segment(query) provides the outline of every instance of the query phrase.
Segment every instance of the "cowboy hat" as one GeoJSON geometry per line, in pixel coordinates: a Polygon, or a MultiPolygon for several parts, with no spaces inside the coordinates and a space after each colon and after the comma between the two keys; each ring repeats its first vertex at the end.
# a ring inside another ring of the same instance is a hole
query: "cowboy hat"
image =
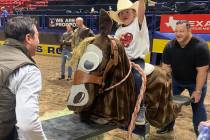
{"type": "Polygon", "coordinates": [[[137,1],[133,3],[129,0],[118,0],[117,7],[117,11],[109,11],[109,13],[110,17],[118,23],[121,24],[122,22],[119,18],[119,13],[124,10],[129,9],[134,9],[137,13],[138,9],[138,6],[139,2],[137,1]]]}

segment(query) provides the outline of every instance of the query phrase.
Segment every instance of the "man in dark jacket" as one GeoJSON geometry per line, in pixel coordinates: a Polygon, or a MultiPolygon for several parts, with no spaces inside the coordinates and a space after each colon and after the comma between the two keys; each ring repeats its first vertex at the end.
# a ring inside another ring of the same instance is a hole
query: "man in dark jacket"
{"type": "Polygon", "coordinates": [[[86,38],[87,37],[95,36],[94,35],[93,31],[89,28],[87,28],[84,24],[84,19],[80,17],[77,17],[76,20],[76,24],[77,28],[75,29],[73,34],[72,41],[71,46],[72,44],[72,49],[76,48],[82,40],[86,38]]]}
{"type": "MultiPolygon", "coordinates": [[[[66,27],[66,32],[64,33],[63,34],[60,41],[61,45],[62,54],[61,55],[61,77],[58,79],[62,80],[60,79],[65,79],[65,71],[66,67],[65,67],[67,60],[70,60],[71,58],[71,53],[72,49],[71,45],[73,33],[72,28],[70,24],[69,23],[66,27]]],[[[71,67],[68,64],[68,76],[67,80],[70,80],[71,79],[72,71],[71,67]]]]}

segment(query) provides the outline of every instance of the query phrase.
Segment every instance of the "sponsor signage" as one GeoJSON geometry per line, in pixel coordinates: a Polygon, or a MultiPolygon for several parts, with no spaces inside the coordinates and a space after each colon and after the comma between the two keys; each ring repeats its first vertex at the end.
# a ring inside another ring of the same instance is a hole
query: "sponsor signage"
{"type": "Polygon", "coordinates": [[[51,45],[45,44],[41,44],[37,47],[36,54],[48,55],[53,56],[60,56],[61,52],[60,47],[59,45],[51,45]]]}
{"type": "MultiPolygon", "coordinates": [[[[61,52],[60,45],[55,45],[43,44],[39,44],[39,45],[36,50],[36,54],[50,56],[61,56],[61,52]]],[[[146,55],[145,61],[149,63],[150,61],[150,55],[148,55],[150,54],[146,55]]],[[[5,41],[0,41],[0,47],[4,42],[5,41]]]]}
{"type": "Polygon", "coordinates": [[[76,22],[75,24],[76,17],[72,16],[57,16],[53,17],[49,17],[48,20],[48,27],[51,28],[65,28],[67,24],[69,24],[74,28],[76,28],[76,22]]]}
{"type": "Polygon", "coordinates": [[[177,20],[188,20],[191,26],[192,32],[193,33],[210,33],[210,14],[176,14],[172,15],[168,14],[170,15],[161,15],[160,30],[160,32],[174,32],[177,20]]]}
{"type": "Polygon", "coordinates": [[[4,41],[0,41],[0,45],[3,45],[4,43],[4,41]]]}

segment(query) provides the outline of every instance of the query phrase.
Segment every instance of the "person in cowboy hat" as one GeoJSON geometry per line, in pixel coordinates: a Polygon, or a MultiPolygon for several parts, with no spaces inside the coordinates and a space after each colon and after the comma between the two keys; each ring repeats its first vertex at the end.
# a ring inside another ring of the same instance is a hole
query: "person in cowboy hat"
{"type": "MultiPolygon", "coordinates": [[[[149,36],[148,31],[145,14],[145,4],[144,0],[140,0],[133,3],[129,0],[118,0],[117,7],[117,11],[109,11],[109,14],[111,18],[119,24],[119,28],[117,30],[115,34],[115,37],[119,39],[122,44],[124,45],[126,53],[129,59],[133,62],[144,68],[145,64],[145,55],[149,53],[149,36]]],[[[140,92],[140,88],[142,83],[142,79],[141,76],[138,71],[133,68],[132,71],[135,81],[135,90],[137,97],[140,92]]],[[[145,108],[142,102],[138,117],[137,118],[136,124],[141,125],[145,124],[145,108]]]]}

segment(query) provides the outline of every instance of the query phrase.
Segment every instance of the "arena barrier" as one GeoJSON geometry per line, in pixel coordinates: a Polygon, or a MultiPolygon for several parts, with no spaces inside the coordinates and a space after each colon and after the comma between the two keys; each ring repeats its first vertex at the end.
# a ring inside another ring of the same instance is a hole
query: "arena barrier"
{"type": "Polygon", "coordinates": [[[4,41],[0,41],[0,45],[3,45],[4,43],[4,41]]]}
{"type": "MultiPolygon", "coordinates": [[[[40,44],[37,48],[36,54],[42,55],[55,56],[60,56],[61,54],[60,46],[58,45],[54,45],[44,44],[40,44]]],[[[148,54],[147,56],[146,54],[146,58],[145,61],[149,63],[150,61],[150,54],[148,54]]]]}
{"type": "Polygon", "coordinates": [[[61,54],[61,50],[59,45],[55,45],[43,44],[39,44],[38,48],[37,46],[36,54],[44,55],[53,56],[60,56],[61,54]]]}
{"type": "MultiPolygon", "coordinates": [[[[169,43],[167,42],[171,40],[163,39],[153,39],[153,45],[152,52],[157,53],[162,53],[166,44],[169,43]]],[[[208,43],[209,50],[210,48],[210,42],[206,42],[208,43]]]]}

